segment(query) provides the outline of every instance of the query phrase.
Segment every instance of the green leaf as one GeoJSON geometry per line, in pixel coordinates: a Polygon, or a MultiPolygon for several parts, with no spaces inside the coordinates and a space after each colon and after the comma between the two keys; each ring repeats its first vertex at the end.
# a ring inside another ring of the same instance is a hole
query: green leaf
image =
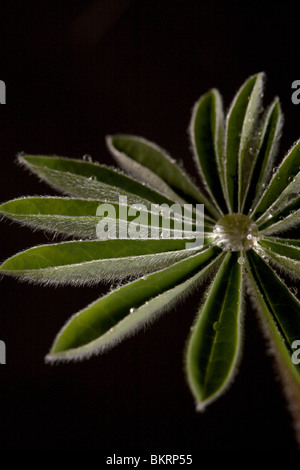
{"type": "Polygon", "coordinates": [[[134,276],[160,269],[186,257],[193,255],[195,250],[185,250],[185,240],[126,240],[88,241],[75,241],[37,246],[17,254],[5,261],[0,267],[0,274],[10,275],[26,281],[54,284],[92,285],[103,280],[109,280],[134,276]]]}
{"type": "Polygon", "coordinates": [[[268,187],[253,211],[253,216],[255,213],[256,219],[256,223],[261,223],[270,216],[273,216],[272,211],[279,212],[284,208],[283,204],[289,200],[292,202],[295,199],[299,198],[299,178],[298,176],[300,160],[300,139],[289,151],[278,168],[273,169],[273,176],[268,187]],[[277,211],[276,207],[276,201],[279,200],[279,206],[277,211]],[[290,180],[295,177],[295,182],[290,180]],[[285,187],[289,184],[289,188],[285,187]],[[273,206],[274,202],[275,209],[273,206]]]}
{"type": "MultiPolygon", "coordinates": [[[[181,211],[171,213],[162,206],[158,206],[156,211],[150,212],[145,205],[133,207],[122,205],[84,199],[48,197],[30,197],[16,199],[5,203],[0,206],[0,213],[6,217],[25,225],[35,228],[63,233],[72,236],[84,238],[96,238],[101,239],[116,238],[124,227],[127,235],[131,229],[135,229],[137,234],[135,238],[158,238],[164,234],[167,229],[167,219],[170,223],[169,238],[195,238],[195,232],[197,228],[195,224],[196,220],[192,221],[189,217],[185,218],[180,206],[175,208],[181,211]],[[114,228],[112,236],[102,228],[102,232],[98,231],[97,226],[101,220],[114,228]],[[138,213],[142,214],[139,218],[138,213]]],[[[130,232],[130,238],[134,238],[134,234],[130,232]]]]}
{"type": "Polygon", "coordinates": [[[160,188],[161,192],[171,199],[183,203],[186,196],[189,196],[200,203],[205,204],[205,209],[214,217],[218,219],[221,215],[215,208],[213,204],[204,196],[191,180],[184,170],[177,165],[176,161],[172,158],[163,150],[155,144],[140,137],[128,135],[116,135],[114,136],[107,136],[106,140],[108,148],[121,167],[142,181],[150,183],[148,184],[156,189],[160,188]]]}
{"type": "Polygon", "coordinates": [[[267,226],[272,224],[290,211],[290,209],[294,207],[299,208],[300,206],[300,172],[295,176],[289,177],[286,188],[282,192],[272,205],[268,209],[256,222],[258,226],[263,227],[267,226]]]}
{"type": "Polygon", "coordinates": [[[268,258],[273,261],[278,265],[289,271],[294,276],[300,277],[300,243],[298,240],[298,246],[290,243],[284,242],[277,242],[270,239],[260,239],[258,243],[264,250],[268,258]]]}
{"type": "Polygon", "coordinates": [[[277,246],[281,245],[289,247],[289,246],[294,247],[300,247],[300,240],[298,239],[293,239],[283,238],[277,237],[279,238],[271,237],[266,237],[259,241],[267,242],[271,244],[275,243],[277,246]]]}
{"type": "Polygon", "coordinates": [[[158,272],[150,274],[146,277],[124,285],[118,288],[97,300],[73,316],[62,329],[55,340],[47,359],[48,361],[78,359],[89,356],[112,346],[146,322],[155,318],[158,314],[169,308],[180,298],[186,295],[213,269],[223,256],[223,254],[211,261],[217,250],[212,247],[185,260],[176,263],[158,272]]]}
{"type": "Polygon", "coordinates": [[[198,409],[202,409],[224,392],[229,385],[235,373],[240,354],[241,342],[242,291],[242,278],[241,267],[237,260],[238,255],[229,253],[224,260],[209,290],[205,301],[196,320],[187,348],[186,361],[187,378],[192,391],[196,399],[198,409]]]}
{"type": "Polygon", "coordinates": [[[271,178],[274,165],[274,159],[277,150],[283,123],[283,116],[278,98],[275,98],[273,102],[269,107],[264,116],[259,133],[261,134],[258,143],[258,155],[253,161],[253,170],[251,179],[249,179],[250,184],[244,211],[246,213],[251,209],[252,212],[258,200],[262,195],[268,183],[271,178]]]}
{"type": "Polygon", "coordinates": [[[247,256],[249,260],[250,267],[249,274],[252,284],[253,292],[258,302],[259,311],[269,334],[277,355],[281,356],[279,361],[283,361],[285,369],[290,372],[295,380],[300,386],[300,364],[294,364],[292,361],[293,351],[293,342],[300,339],[300,304],[298,300],[275,273],[257,254],[252,251],[248,251],[247,256]]]}
{"type": "Polygon", "coordinates": [[[291,229],[300,225],[300,209],[298,210],[292,210],[288,216],[281,220],[280,219],[276,221],[272,224],[263,229],[260,227],[259,233],[263,236],[276,234],[286,232],[291,229]]]}
{"type": "Polygon", "coordinates": [[[251,146],[251,138],[253,134],[253,130],[256,125],[261,101],[263,81],[263,74],[261,73],[249,78],[240,89],[236,95],[232,103],[226,119],[225,144],[225,179],[227,198],[229,204],[232,212],[238,212],[241,206],[241,202],[244,195],[247,181],[249,177],[249,170],[248,163],[252,158],[250,150],[251,146]]]}
{"type": "Polygon", "coordinates": [[[213,200],[221,212],[227,213],[226,203],[224,199],[221,183],[224,183],[224,171],[222,159],[223,131],[223,113],[221,97],[218,91],[213,89],[201,97],[194,105],[189,131],[195,159],[196,165],[203,180],[207,190],[213,200]]]}
{"type": "MultiPolygon", "coordinates": [[[[121,196],[126,197],[128,205],[139,204],[145,204],[150,211],[150,204],[167,204],[170,206],[174,203],[174,199],[169,199],[161,193],[159,187],[157,191],[151,188],[146,183],[141,183],[121,173],[117,170],[101,165],[81,160],[77,160],[60,157],[55,157],[20,155],[19,162],[55,189],[63,192],[63,193],[82,198],[97,199],[114,204],[118,204],[121,196]]],[[[214,220],[206,214],[204,214],[205,221],[214,223],[214,220]]]]}
{"type": "Polygon", "coordinates": [[[96,225],[99,220],[96,216],[96,211],[101,201],[56,197],[29,197],[27,198],[20,198],[9,201],[0,206],[0,213],[6,217],[22,224],[35,228],[63,233],[69,235],[90,238],[88,237],[96,238],[96,225]]]}
{"type": "Polygon", "coordinates": [[[148,201],[159,204],[166,203],[170,203],[170,200],[157,191],[133,179],[117,170],[95,163],[79,160],[60,157],[55,157],[24,155],[19,156],[19,162],[55,189],[69,195],[86,198],[99,199],[104,199],[111,202],[118,202],[120,194],[128,197],[128,203],[133,204],[148,201]]]}

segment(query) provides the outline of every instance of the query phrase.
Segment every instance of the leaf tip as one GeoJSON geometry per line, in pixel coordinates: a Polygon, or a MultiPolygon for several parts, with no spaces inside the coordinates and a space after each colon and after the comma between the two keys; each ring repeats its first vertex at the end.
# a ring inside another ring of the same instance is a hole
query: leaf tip
{"type": "Polygon", "coordinates": [[[206,401],[204,402],[197,402],[196,405],[196,412],[204,413],[206,410],[207,406],[207,402],[206,401]]]}

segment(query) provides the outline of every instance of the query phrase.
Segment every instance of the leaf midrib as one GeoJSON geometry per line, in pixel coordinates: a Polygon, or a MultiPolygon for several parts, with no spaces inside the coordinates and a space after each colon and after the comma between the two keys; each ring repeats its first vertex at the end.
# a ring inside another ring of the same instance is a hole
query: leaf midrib
{"type": "MultiPolygon", "coordinates": [[[[205,395],[206,391],[208,378],[210,367],[211,369],[212,359],[213,353],[216,346],[217,340],[218,334],[219,336],[219,331],[218,332],[217,330],[214,338],[210,356],[207,366],[205,370],[205,377],[203,385],[203,392],[205,395]]],[[[219,321],[220,323],[223,316],[225,306],[228,295],[228,293],[230,289],[231,281],[233,273],[233,267],[231,267],[231,270],[229,279],[227,284],[226,291],[223,304],[222,307],[218,322],[219,321]]]]}
{"type": "Polygon", "coordinates": [[[262,289],[265,296],[264,300],[268,308],[272,313],[275,318],[277,323],[280,327],[280,332],[287,342],[290,347],[291,345],[291,344],[290,340],[286,334],[281,322],[280,321],[275,311],[272,306],[272,303],[267,292],[263,287],[263,283],[256,268],[255,263],[251,262],[253,263],[251,263],[255,271],[256,276],[259,280],[259,283],[262,289]]]}

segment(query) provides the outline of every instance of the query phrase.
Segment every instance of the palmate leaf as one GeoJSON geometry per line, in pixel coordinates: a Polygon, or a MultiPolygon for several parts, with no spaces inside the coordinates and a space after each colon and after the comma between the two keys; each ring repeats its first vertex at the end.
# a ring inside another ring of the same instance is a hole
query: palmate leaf
{"type": "Polygon", "coordinates": [[[106,138],[108,148],[121,167],[142,181],[147,182],[156,189],[162,188],[162,193],[171,199],[181,202],[185,202],[180,196],[184,197],[188,196],[194,200],[205,205],[207,211],[214,217],[219,217],[220,213],[216,210],[214,206],[196,186],[182,168],[179,167],[174,159],[170,157],[167,153],[155,144],[141,137],[126,135],[114,135],[106,138]],[[173,189],[179,191],[180,195],[174,193],[173,189]],[[168,187],[172,190],[172,192],[168,192],[168,187]]]}
{"type": "Polygon", "coordinates": [[[20,155],[19,160],[20,164],[26,167],[55,189],[70,195],[80,197],[100,199],[104,198],[112,202],[116,202],[121,194],[125,195],[129,197],[129,203],[133,203],[149,201],[157,204],[166,203],[170,203],[171,200],[166,197],[158,191],[154,190],[147,185],[135,180],[119,171],[97,163],[60,157],[53,157],[37,155],[20,155]]]}
{"type": "Polygon", "coordinates": [[[223,113],[221,97],[217,90],[212,90],[199,99],[194,106],[189,131],[196,164],[205,183],[208,191],[221,213],[227,213],[226,203],[224,199],[224,171],[222,157],[223,135],[223,113]]]}
{"type": "Polygon", "coordinates": [[[190,337],[186,355],[186,366],[188,381],[196,399],[198,409],[203,410],[209,403],[217,398],[229,385],[235,373],[241,348],[242,298],[242,278],[241,265],[236,262],[238,255],[229,253],[224,260],[208,292],[207,298],[201,308],[190,337]]]}
{"type": "Polygon", "coordinates": [[[276,351],[280,356],[280,360],[283,360],[285,365],[292,375],[295,380],[300,384],[300,364],[293,364],[292,359],[294,350],[292,346],[294,341],[300,339],[300,304],[298,300],[269,266],[256,253],[252,252],[247,255],[250,266],[250,277],[254,291],[256,300],[265,325],[272,335],[270,340],[273,340],[276,351]]]}
{"type": "Polygon", "coordinates": [[[104,280],[118,279],[154,271],[174,263],[178,260],[191,256],[197,249],[186,249],[186,240],[135,240],[128,239],[124,240],[90,241],[75,241],[37,246],[17,254],[5,261],[0,267],[0,274],[10,275],[27,281],[50,284],[92,285],[104,280]]]}
{"type": "MultiPolygon", "coordinates": [[[[170,198],[162,194],[160,187],[154,189],[148,186],[148,183],[142,183],[122,173],[116,169],[83,160],[78,160],[61,157],[52,157],[36,155],[19,155],[18,159],[19,163],[55,189],[69,195],[81,198],[88,198],[108,202],[113,204],[118,203],[120,196],[126,196],[128,204],[167,204],[170,206],[175,202],[182,202],[182,199],[170,189],[169,194],[170,198]]],[[[205,214],[205,220],[213,222],[212,218],[205,214]]]]}
{"type": "Polygon", "coordinates": [[[248,78],[234,97],[224,123],[221,96],[215,88],[201,96],[194,106],[189,127],[189,134],[194,158],[203,186],[203,191],[197,187],[192,178],[159,146],[140,137],[120,134],[106,137],[108,148],[121,167],[133,176],[129,176],[116,169],[88,161],[37,155],[19,155],[20,164],[68,197],[31,197],[15,199],[0,205],[0,216],[36,228],[73,237],[73,241],[37,246],[11,257],[0,266],[0,273],[35,282],[57,284],[93,284],[103,280],[118,279],[123,283],[73,316],[60,331],[46,359],[50,362],[84,358],[110,347],[170,307],[210,276],[210,285],[202,301],[186,347],[185,363],[188,382],[196,400],[198,409],[202,410],[228,388],[237,370],[241,347],[244,283],[254,300],[274,348],[283,380],[292,392],[287,393],[296,424],[300,430],[300,366],[292,361],[294,340],[300,340],[300,302],[280,278],[287,274],[295,281],[300,275],[300,242],[296,237],[300,222],[300,141],[296,142],[277,168],[273,168],[283,121],[279,99],[275,98],[264,113],[262,107],[263,72],[248,78]],[[197,221],[200,208],[195,206],[183,215],[189,227],[182,235],[180,210],[185,203],[204,203],[204,247],[193,242],[201,238],[197,221]],[[100,225],[120,223],[134,239],[125,239],[122,231],[98,231],[100,225]],[[165,205],[171,209],[170,231],[164,232],[167,210],[154,211],[157,206],[165,205]],[[123,209],[130,206],[133,210],[127,219],[123,209]],[[141,223],[139,216],[143,213],[147,216],[141,223]],[[158,218],[151,218],[155,211],[158,218]]]}
{"type": "Polygon", "coordinates": [[[259,245],[263,248],[268,258],[276,264],[287,270],[295,277],[300,277],[300,245],[299,241],[295,240],[289,240],[289,242],[285,242],[282,240],[281,242],[275,241],[271,239],[263,239],[259,241],[259,245]]]}
{"type": "Polygon", "coordinates": [[[19,223],[38,229],[57,232],[82,238],[96,238],[96,225],[99,220],[96,216],[97,209],[101,201],[70,198],[48,197],[29,197],[27,198],[20,198],[4,203],[0,206],[0,214],[19,223]]]}
{"type": "Polygon", "coordinates": [[[299,197],[300,181],[297,175],[299,171],[300,161],[300,140],[290,150],[278,168],[273,169],[273,176],[270,183],[257,205],[253,210],[253,215],[255,215],[258,223],[262,223],[275,214],[280,212],[284,208],[288,201],[298,200],[299,204],[299,197]],[[276,201],[279,201],[277,209],[276,206],[276,201]]]}
{"type": "MultiPolygon", "coordinates": [[[[132,228],[136,227],[139,237],[147,238],[151,238],[152,234],[157,232],[157,237],[161,236],[163,231],[163,223],[158,211],[153,212],[149,203],[141,205],[145,208],[142,211],[134,210],[128,215],[127,205],[109,203],[108,207],[104,201],[97,200],[69,198],[45,197],[29,197],[27,198],[19,198],[5,203],[0,206],[0,214],[19,223],[38,229],[57,232],[74,237],[85,238],[102,238],[97,230],[97,225],[102,218],[106,223],[116,225],[116,233],[121,224],[126,233],[132,228]],[[142,212],[144,216],[139,222],[137,217],[137,213],[142,212]],[[101,214],[106,214],[105,207],[108,211],[106,216],[100,216],[99,207],[102,207],[101,214]],[[157,221],[156,225],[151,224],[153,220],[157,221]]],[[[170,236],[173,238],[195,238],[196,225],[192,218],[179,213],[174,212],[170,217],[170,236]],[[176,219],[183,225],[184,221],[189,222],[188,227],[183,233],[177,228],[176,219]]],[[[103,229],[102,233],[105,240],[109,235],[103,229]]]]}
{"type": "Polygon", "coordinates": [[[245,193],[245,186],[252,166],[248,167],[248,162],[251,161],[252,136],[253,130],[257,124],[257,120],[261,102],[263,79],[263,74],[259,74],[249,78],[236,94],[226,118],[225,141],[225,158],[224,162],[225,168],[225,179],[227,199],[229,206],[231,212],[238,212],[245,193]]]}
{"type": "Polygon", "coordinates": [[[276,98],[267,110],[261,124],[258,134],[258,144],[259,144],[256,158],[253,159],[252,166],[252,171],[251,178],[249,178],[249,185],[246,202],[243,209],[244,213],[252,212],[255,205],[262,194],[272,176],[274,159],[277,149],[283,122],[283,118],[280,105],[278,98],[276,98]]]}
{"type": "Polygon", "coordinates": [[[177,262],[171,266],[118,288],[93,303],[73,316],[59,333],[47,358],[49,361],[75,359],[80,359],[95,353],[114,344],[147,321],[153,320],[153,316],[173,305],[178,299],[186,295],[207,276],[220,260],[223,254],[216,258],[212,257],[218,250],[213,247],[182,261],[177,262]]]}
{"type": "Polygon", "coordinates": [[[273,220],[273,217],[271,223],[265,227],[260,227],[260,232],[261,236],[272,235],[276,235],[287,232],[291,229],[299,226],[300,222],[300,209],[296,210],[291,210],[289,214],[282,219],[278,216],[277,220],[273,220]]]}

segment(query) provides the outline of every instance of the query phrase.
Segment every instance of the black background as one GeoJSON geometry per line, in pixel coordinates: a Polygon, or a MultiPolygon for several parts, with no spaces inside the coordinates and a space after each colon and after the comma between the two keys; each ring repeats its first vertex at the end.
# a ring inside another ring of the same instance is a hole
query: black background
{"type": "MultiPolygon", "coordinates": [[[[276,95],[280,96],[285,116],[284,133],[280,150],[282,155],[300,135],[300,108],[291,103],[291,82],[299,78],[299,20],[295,7],[287,2],[189,1],[100,0],[96,1],[2,1],[0,9],[0,79],[5,81],[7,89],[7,104],[1,107],[0,129],[1,201],[24,195],[54,194],[51,190],[15,165],[16,152],[55,154],[78,158],[87,153],[100,162],[112,163],[104,144],[105,134],[119,132],[142,135],[164,147],[177,159],[182,159],[187,169],[194,174],[188,147],[187,129],[193,102],[209,88],[216,87],[221,91],[227,108],[236,90],[249,75],[264,70],[267,75],[266,104],[276,95]]],[[[290,419],[273,372],[272,359],[265,355],[265,345],[253,311],[249,305],[246,309],[244,351],[239,373],[229,391],[203,414],[197,413],[183,374],[183,349],[199,299],[199,293],[175,308],[150,327],[102,356],[82,362],[53,366],[45,365],[43,359],[55,335],[69,316],[93,300],[109,287],[80,288],[62,287],[56,289],[22,284],[8,278],[1,281],[1,321],[0,338],[6,342],[8,363],[0,367],[0,449],[94,449],[105,452],[167,451],[189,453],[207,449],[296,449],[290,419]]],[[[24,248],[51,241],[49,236],[5,222],[1,228],[1,260],[24,248]]]]}

